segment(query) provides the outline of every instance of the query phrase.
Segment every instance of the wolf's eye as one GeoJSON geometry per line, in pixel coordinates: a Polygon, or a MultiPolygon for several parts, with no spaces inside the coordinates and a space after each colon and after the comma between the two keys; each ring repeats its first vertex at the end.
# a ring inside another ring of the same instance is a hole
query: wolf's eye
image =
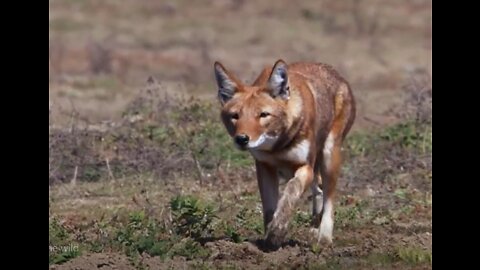
{"type": "Polygon", "coordinates": [[[232,119],[237,120],[238,120],[239,116],[238,113],[233,113],[231,116],[232,119]]]}
{"type": "Polygon", "coordinates": [[[260,115],[261,118],[264,118],[270,115],[270,113],[266,112],[262,112],[260,115]]]}

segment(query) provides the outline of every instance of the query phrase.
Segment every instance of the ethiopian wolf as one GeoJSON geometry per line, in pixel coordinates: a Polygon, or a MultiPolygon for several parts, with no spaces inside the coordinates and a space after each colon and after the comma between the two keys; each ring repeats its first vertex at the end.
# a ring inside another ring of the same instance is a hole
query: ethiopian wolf
{"type": "Polygon", "coordinates": [[[309,187],[313,196],[313,230],[320,241],[331,245],[334,222],[334,198],[337,180],[341,166],[341,146],[354,121],[356,113],[355,102],[350,86],[333,68],[326,64],[301,62],[287,65],[283,60],[278,60],[273,66],[264,69],[252,85],[245,85],[239,80],[220,63],[215,61],[214,71],[218,89],[218,96],[221,106],[221,117],[226,129],[239,149],[249,151],[255,160],[257,178],[262,202],[266,243],[273,247],[278,247],[284,239],[289,221],[297,201],[309,187]],[[279,194],[279,177],[289,178],[282,195],[279,194]]]}

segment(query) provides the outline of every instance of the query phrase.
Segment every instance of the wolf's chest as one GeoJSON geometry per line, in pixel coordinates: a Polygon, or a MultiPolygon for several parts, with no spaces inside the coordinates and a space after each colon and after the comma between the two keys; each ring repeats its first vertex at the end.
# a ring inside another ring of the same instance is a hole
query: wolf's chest
{"type": "Polygon", "coordinates": [[[256,160],[267,163],[273,166],[281,166],[286,163],[299,164],[303,163],[307,163],[310,151],[310,144],[308,140],[304,140],[291,147],[284,150],[272,153],[273,152],[265,151],[251,150],[251,153],[256,160]]]}

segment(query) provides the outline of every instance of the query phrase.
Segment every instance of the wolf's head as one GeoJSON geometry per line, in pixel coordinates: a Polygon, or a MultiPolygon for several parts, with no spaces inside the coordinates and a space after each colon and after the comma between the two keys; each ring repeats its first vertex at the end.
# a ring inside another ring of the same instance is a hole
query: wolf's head
{"type": "Polygon", "coordinates": [[[282,60],[278,60],[271,69],[265,69],[256,81],[250,86],[243,84],[220,63],[215,61],[214,69],[218,90],[218,98],[222,106],[221,115],[222,120],[228,132],[233,139],[237,147],[243,150],[251,149],[254,150],[270,150],[276,143],[280,135],[288,128],[287,121],[287,104],[290,97],[290,89],[288,75],[287,64],[282,60]]]}

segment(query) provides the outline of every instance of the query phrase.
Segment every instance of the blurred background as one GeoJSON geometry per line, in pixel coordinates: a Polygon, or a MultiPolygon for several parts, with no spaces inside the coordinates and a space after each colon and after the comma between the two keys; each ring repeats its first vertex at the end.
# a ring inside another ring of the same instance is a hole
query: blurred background
{"type": "Polygon", "coordinates": [[[163,85],[163,90],[170,93],[193,95],[199,98],[212,99],[215,95],[212,67],[214,61],[219,60],[246,82],[251,82],[265,65],[272,65],[279,57],[290,62],[305,60],[332,64],[350,82],[358,100],[359,116],[354,128],[361,128],[390,122],[396,119],[384,113],[402,98],[401,89],[410,83],[413,76],[430,77],[432,70],[432,22],[431,1],[421,0],[387,1],[376,0],[262,1],[230,0],[174,1],[118,0],[73,0],[61,1],[51,0],[50,4],[49,25],[49,44],[50,106],[55,124],[61,125],[68,121],[72,107],[85,119],[92,122],[116,119],[141,86],[152,76],[163,85]]]}

